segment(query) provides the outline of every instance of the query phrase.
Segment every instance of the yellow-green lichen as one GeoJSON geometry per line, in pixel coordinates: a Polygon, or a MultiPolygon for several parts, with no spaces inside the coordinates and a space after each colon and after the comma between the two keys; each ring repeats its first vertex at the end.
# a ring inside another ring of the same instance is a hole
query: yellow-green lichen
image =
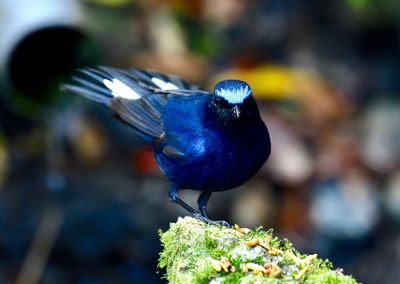
{"type": "Polygon", "coordinates": [[[190,217],[179,218],[177,222],[171,224],[169,230],[165,232],[160,232],[161,242],[164,248],[160,255],[159,268],[166,268],[166,279],[171,283],[219,283],[223,284],[240,283],[322,283],[337,284],[341,283],[350,284],[357,283],[355,279],[350,276],[346,276],[337,270],[332,270],[332,265],[329,261],[320,259],[315,255],[304,255],[299,253],[287,239],[282,240],[272,236],[272,230],[265,231],[261,227],[254,230],[243,229],[237,226],[232,229],[206,224],[190,217]]]}

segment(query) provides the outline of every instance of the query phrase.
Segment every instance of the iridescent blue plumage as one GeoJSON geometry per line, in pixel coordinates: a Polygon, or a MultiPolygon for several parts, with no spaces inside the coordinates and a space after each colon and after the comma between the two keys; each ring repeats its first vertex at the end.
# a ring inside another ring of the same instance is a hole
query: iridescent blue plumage
{"type": "Polygon", "coordinates": [[[145,140],[152,145],[157,163],[171,183],[169,194],[170,199],[183,207],[196,217],[209,222],[206,211],[208,199],[212,192],[228,190],[238,186],[253,176],[267,159],[270,153],[270,141],[268,131],[262,120],[248,84],[237,80],[225,80],[217,84],[213,93],[209,93],[188,84],[177,76],[168,76],[157,72],[133,69],[123,70],[101,67],[97,69],[86,69],[81,72],[85,75],[74,79],[80,85],[65,85],[64,89],[100,102],[114,109],[119,117],[130,126],[145,140]],[[198,201],[199,213],[179,198],[178,192],[182,189],[191,189],[201,191],[198,201]]]}

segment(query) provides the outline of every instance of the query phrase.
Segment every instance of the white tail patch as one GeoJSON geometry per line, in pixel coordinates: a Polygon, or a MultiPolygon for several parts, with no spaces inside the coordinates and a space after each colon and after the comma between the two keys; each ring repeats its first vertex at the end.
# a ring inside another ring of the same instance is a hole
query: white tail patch
{"type": "Polygon", "coordinates": [[[166,82],[156,77],[154,77],[151,79],[160,89],[165,90],[175,90],[179,89],[178,87],[170,82],[166,82]]]}
{"type": "Polygon", "coordinates": [[[106,87],[111,91],[113,96],[116,97],[120,97],[128,99],[136,100],[141,98],[141,96],[131,88],[119,80],[117,79],[112,79],[112,81],[108,80],[109,79],[104,79],[103,82],[106,87]]]}

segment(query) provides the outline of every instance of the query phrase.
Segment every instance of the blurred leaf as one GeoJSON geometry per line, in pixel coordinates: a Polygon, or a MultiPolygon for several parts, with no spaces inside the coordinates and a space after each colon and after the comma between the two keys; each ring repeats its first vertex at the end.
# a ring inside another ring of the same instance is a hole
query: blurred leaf
{"type": "Polygon", "coordinates": [[[5,137],[0,133],[0,186],[4,181],[6,177],[8,168],[8,150],[5,137]]]}
{"type": "Polygon", "coordinates": [[[389,19],[392,20],[397,21],[400,14],[400,1],[396,0],[345,0],[348,6],[357,12],[365,16],[373,16],[378,19],[385,20],[385,21],[389,19]]]}
{"type": "Polygon", "coordinates": [[[98,162],[105,154],[107,150],[108,144],[108,140],[103,128],[94,120],[81,120],[79,126],[75,131],[74,136],[72,142],[73,148],[78,157],[83,161],[94,164],[98,162]]]}
{"type": "Polygon", "coordinates": [[[85,2],[91,3],[104,6],[113,7],[118,7],[127,5],[132,3],[134,1],[132,0],[85,0],[85,2]]]}
{"type": "Polygon", "coordinates": [[[291,97],[295,95],[301,95],[303,91],[303,86],[322,84],[323,79],[305,70],[298,69],[294,69],[287,67],[269,64],[266,65],[262,65],[251,69],[233,69],[225,71],[219,74],[214,78],[213,83],[226,79],[237,79],[245,81],[251,85],[255,97],[270,99],[279,99],[291,97]]]}
{"type": "Polygon", "coordinates": [[[367,8],[370,4],[370,0],[346,0],[347,4],[353,8],[353,9],[358,11],[367,8]]]}

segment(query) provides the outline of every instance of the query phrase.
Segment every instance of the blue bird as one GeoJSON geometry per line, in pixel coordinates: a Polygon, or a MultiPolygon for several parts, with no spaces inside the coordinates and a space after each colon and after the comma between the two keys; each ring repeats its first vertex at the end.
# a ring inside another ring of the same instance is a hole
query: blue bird
{"type": "Polygon", "coordinates": [[[185,209],[193,216],[208,223],[217,223],[229,226],[225,221],[212,221],[207,217],[207,203],[212,192],[225,191],[241,185],[253,176],[269,157],[271,148],[268,130],[261,118],[250,87],[247,83],[237,80],[225,80],[218,83],[212,93],[207,92],[186,82],[177,76],[165,75],[155,71],[132,69],[124,70],[106,67],[80,69],[80,75],[72,78],[76,83],[62,85],[63,90],[78,94],[103,104],[114,110],[118,118],[128,125],[152,147],[156,161],[171,184],[168,193],[169,199],[185,209]],[[178,192],[182,189],[197,190],[201,192],[197,200],[199,211],[194,209],[179,197],[178,192]]]}

